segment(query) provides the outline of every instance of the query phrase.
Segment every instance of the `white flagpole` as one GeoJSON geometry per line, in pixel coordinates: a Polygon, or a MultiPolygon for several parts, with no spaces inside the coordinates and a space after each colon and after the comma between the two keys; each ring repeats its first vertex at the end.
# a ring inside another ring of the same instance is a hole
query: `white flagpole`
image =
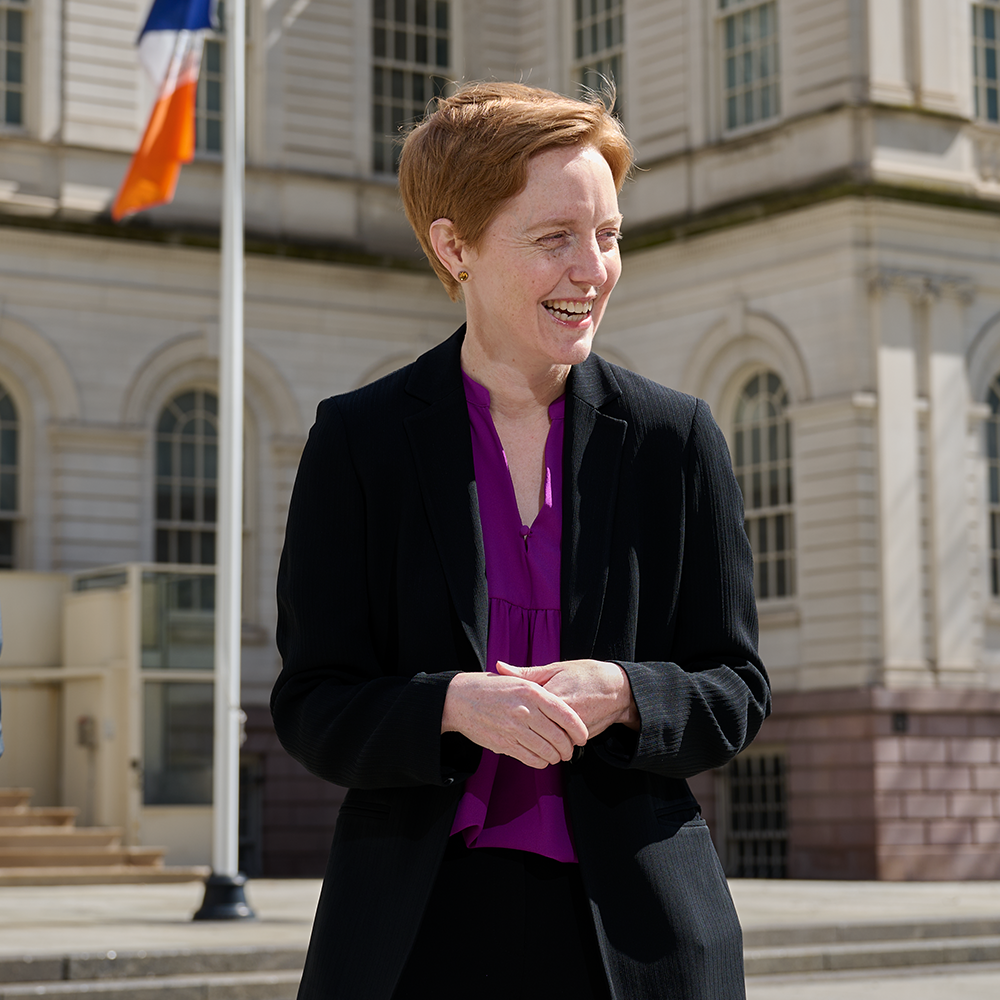
{"type": "Polygon", "coordinates": [[[245,0],[229,0],[225,5],[225,86],[223,112],[223,193],[221,235],[221,280],[219,346],[219,458],[216,583],[212,873],[206,886],[205,900],[195,919],[237,919],[255,916],[246,904],[238,861],[239,755],[243,714],[240,707],[241,653],[241,595],[244,359],[243,350],[244,259],[245,64],[245,0]]]}

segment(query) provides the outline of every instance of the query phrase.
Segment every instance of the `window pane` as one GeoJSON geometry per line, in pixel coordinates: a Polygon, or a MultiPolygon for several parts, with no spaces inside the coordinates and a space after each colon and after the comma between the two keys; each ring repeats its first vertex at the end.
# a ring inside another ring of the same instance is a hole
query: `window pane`
{"type": "Polygon", "coordinates": [[[23,41],[23,22],[24,16],[22,12],[13,10],[7,10],[7,25],[6,40],[10,43],[20,45],[23,41]]]}
{"type": "Polygon", "coordinates": [[[5,95],[5,107],[4,111],[6,124],[19,125],[23,124],[22,107],[22,101],[20,92],[14,91],[7,91],[5,95]]]}
{"type": "Polygon", "coordinates": [[[214,699],[213,685],[209,683],[179,683],[145,682],[144,687],[143,739],[143,798],[146,805],[188,804],[193,805],[209,805],[212,800],[213,705],[214,699]]]}
{"type": "Polygon", "coordinates": [[[221,152],[222,148],[221,121],[213,120],[206,121],[206,140],[205,147],[208,151],[215,152],[221,152]]]}
{"type": "Polygon", "coordinates": [[[11,83],[19,84],[23,81],[22,68],[22,52],[15,50],[8,50],[6,62],[6,82],[11,83]]]}
{"type": "Polygon", "coordinates": [[[157,485],[156,506],[156,516],[158,520],[173,520],[172,499],[172,493],[169,484],[161,484],[157,485]]]}
{"type": "Polygon", "coordinates": [[[17,473],[9,472],[0,473],[0,510],[12,512],[18,510],[17,499],[17,473]]]}
{"type": "Polygon", "coordinates": [[[17,431],[16,427],[5,427],[0,432],[0,465],[7,466],[16,466],[18,463],[18,453],[17,431]]]}
{"type": "Polygon", "coordinates": [[[14,522],[9,520],[0,520],[0,569],[10,569],[14,568],[14,522]]]}

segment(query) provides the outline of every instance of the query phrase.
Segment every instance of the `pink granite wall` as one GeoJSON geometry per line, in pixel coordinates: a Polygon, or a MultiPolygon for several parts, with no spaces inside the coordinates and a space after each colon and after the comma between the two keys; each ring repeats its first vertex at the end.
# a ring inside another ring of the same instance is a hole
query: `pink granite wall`
{"type": "Polygon", "coordinates": [[[1000,879],[1000,693],[943,689],[896,691],[873,688],[864,690],[776,695],[773,715],[764,726],[758,740],[786,747],[788,763],[789,830],[789,877],[818,878],[910,880],[1000,879]]]}

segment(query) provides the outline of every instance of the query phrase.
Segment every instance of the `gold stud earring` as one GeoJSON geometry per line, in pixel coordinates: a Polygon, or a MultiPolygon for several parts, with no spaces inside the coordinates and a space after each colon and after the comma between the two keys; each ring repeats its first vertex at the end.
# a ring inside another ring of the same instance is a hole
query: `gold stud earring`
{"type": "Polygon", "coordinates": [[[466,282],[469,278],[469,273],[465,270],[460,270],[456,276],[459,282],[466,282]]]}

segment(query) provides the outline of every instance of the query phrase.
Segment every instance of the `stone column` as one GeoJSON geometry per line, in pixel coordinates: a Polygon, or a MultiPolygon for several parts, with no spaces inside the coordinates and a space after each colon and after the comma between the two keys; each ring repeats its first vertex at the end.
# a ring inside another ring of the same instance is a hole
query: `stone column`
{"type": "Polygon", "coordinates": [[[913,103],[913,92],[909,77],[907,47],[909,38],[907,0],[868,0],[868,51],[870,86],[870,98],[873,102],[900,105],[909,105],[913,103]]]}
{"type": "Polygon", "coordinates": [[[914,9],[919,50],[916,81],[919,88],[919,101],[922,107],[950,114],[971,114],[971,107],[967,96],[971,88],[971,68],[968,54],[970,43],[968,10],[958,11],[955,4],[937,0],[915,0],[914,9]]]}
{"type": "Polygon", "coordinates": [[[917,380],[916,343],[912,289],[905,277],[882,271],[872,280],[873,306],[873,344],[876,356],[877,384],[877,414],[876,425],[879,508],[879,550],[881,574],[882,645],[882,679],[886,686],[911,686],[932,683],[924,649],[925,632],[921,554],[922,539],[918,485],[917,380]]]}
{"type": "Polygon", "coordinates": [[[973,683],[976,657],[975,626],[971,597],[974,568],[970,547],[967,484],[967,461],[970,402],[964,355],[964,307],[971,297],[971,283],[948,279],[933,281],[933,294],[928,301],[928,338],[927,383],[929,402],[928,447],[929,536],[933,624],[933,655],[941,684],[973,683]]]}

